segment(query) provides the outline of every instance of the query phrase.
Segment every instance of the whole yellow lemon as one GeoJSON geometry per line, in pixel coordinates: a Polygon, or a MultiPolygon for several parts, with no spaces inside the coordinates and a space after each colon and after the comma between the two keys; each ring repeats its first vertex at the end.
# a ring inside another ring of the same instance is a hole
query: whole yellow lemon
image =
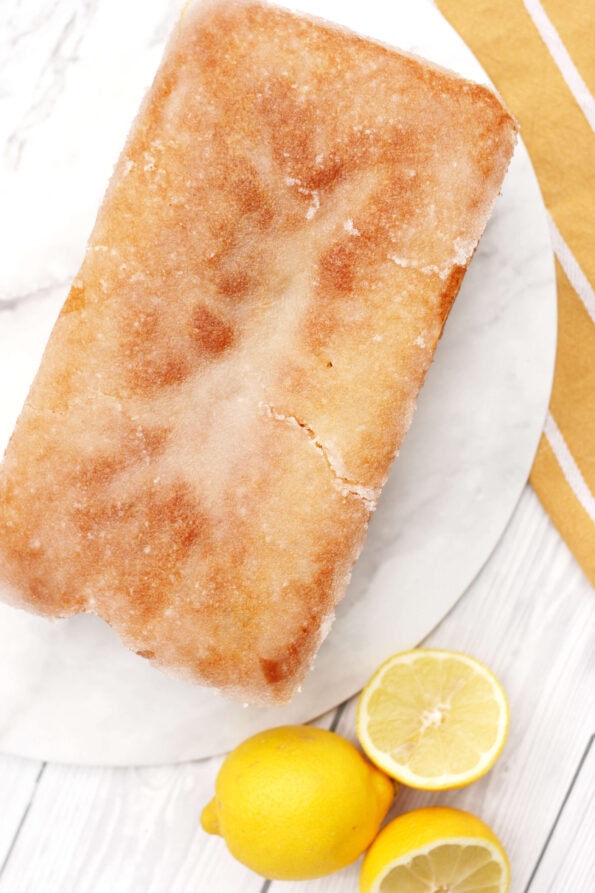
{"type": "Polygon", "coordinates": [[[366,760],[350,742],[335,733],[309,726],[284,726],[261,732],[246,740],[227,756],[216,779],[215,797],[204,809],[201,820],[204,831],[223,836],[232,855],[254,871],[269,879],[302,880],[320,877],[344,868],[360,856],[375,837],[394,797],[394,782],[366,760]]]}

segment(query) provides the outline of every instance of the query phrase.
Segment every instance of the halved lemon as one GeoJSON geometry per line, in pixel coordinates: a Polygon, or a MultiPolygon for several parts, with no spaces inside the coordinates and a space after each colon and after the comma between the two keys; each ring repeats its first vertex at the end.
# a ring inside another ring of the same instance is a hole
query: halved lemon
{"type": "Polygon", "coordinates": [[[389,775],[408,786],[426,790],[440,790],[462,786],[477,780],[491,768],[504,747],[509,725],[509,708],[503,688],[490,670],[475,659],[457,652],[434,649],[416,649],[393,656],[378,669],[363,690],[358,703],[356,725],[359,740],[368,757],[389,775]]]}
{"type": "Polygon", "coordinates": [[[447,807],[428,807],[403,814],[392,821],[380,832],[365,856],[360,874],[360,893],[508,893],[510,885],[510,872],[508,860],[502,845],[492,830],[477,817],[469,813],[447,807]]]}

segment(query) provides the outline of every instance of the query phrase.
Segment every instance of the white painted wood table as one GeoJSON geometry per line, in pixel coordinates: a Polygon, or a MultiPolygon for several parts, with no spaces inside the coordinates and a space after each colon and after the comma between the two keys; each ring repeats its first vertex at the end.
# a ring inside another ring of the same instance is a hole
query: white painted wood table
{"type": "MultiPolygon", "coordinates": [[[[431,803],[450,804],[474,811],[494,828],[508,851],[512,866],[512,893],[591,893],[595,888],[595,604],[593,590],[547,518],[532,490],[527,487],[500,543],[477,579],[425,643],[467,651],[489,664],[502,680],[510,699],[512,718],[510,736],[501,759],[485,778],[464,790],[433,795],[401,790],[391,814],[431,803]]],[[[201,832],[198,815],[211,796],[221,758],[163,767],[136,769],[85,768],[39,763],[3,755],[0,760],[0,893],[226,893],[357,893],[359,862],[335,875],[314,882],[267,882],[234,861],[221,840],[201,832]]],[[[355,698],[320,720],[354,741],[355,698]]]]}
{"type": "MultiPolygon", "coordinates": [[[[483,780],[464,790],[436,795],[401,791],[391,814],[429,803],[452,804],[475,812],[494,827],[512,858],[512,893],[592,893],[595,889],[595,651],[594,593],[528,486],[502,538],[482,572],[425,644],[467,651],[490,665],[503,681],[511,702],[512,720],[509,741],[498,764],[483,780]]],[[[303,883],[268,882],[239,865],[228,854],[222,841],[204,834],[199,825],[200,810],[211,797],[221,758],[143,769],[86,768],[29,761],[0,754],[0,893],[222,893],[356,893],[359,864],[326,879],[303,883]]],[[[20,130],[5,133],[9,163],[18,164],[32,121],[55,114],[55,100],[91,22],[93,40],[102,41],[110,30],[112,53],[120,56],[143,46],[144,71],[154,68],[178,7],[163,3],[163,22],[136,17],[121,3],[122,29],[111,32],[112,23],[98,0],[26,0],[1,0],[0,50],[17,45],[41,61],[22,65],[32,105],[22,108],[2,86],[3,69],[0,65],[0,123],[20,119],[20,130]]],[[[78,263],[77,246],[71,250],[56,218],[52,244],[47,243],[47,282],[38,285],[34,296],[66,283],[78,263]]],[[[318,720],[354,741],[355,699],[318,720]]],[[[21,217],[11,218],[10,226],[23,229],[22,245],[47,231],[47,222],[24,208],[21,217]]],[[[50,183],[32,181],[31,193],[41,214],[53,214],[57,200],[50,183]]],[[[29,290],[27,257],[2,257],[2,262],[24,277],[21,292],[29,290]]],[[[84,149],[87,120],[80,120],[80,144],[73,138],[71,152],[84,149]]],[[[106,79],[105,105],[117,86],[103,68],[100,75],[106,79]]],[[[86,233],[89,222],[74,215],[86,233]]],[[[59,115],[55,127],[65,126],[59,115]]]]}

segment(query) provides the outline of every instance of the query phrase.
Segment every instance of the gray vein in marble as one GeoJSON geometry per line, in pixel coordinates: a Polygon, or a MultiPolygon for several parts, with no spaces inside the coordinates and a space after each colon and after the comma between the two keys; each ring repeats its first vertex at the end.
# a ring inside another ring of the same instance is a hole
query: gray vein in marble
{"type": "Polygon", "coordinates": [[[20,3],[16,0],[14,10],[8,11],[5,22],[6,26],[5,34],[10,36],[6,39],[0,40],[0,47],[13,49],[19,45],[22,41],[33,35],[46,25],[50,21],[61,4],[59,0],[55,0],[55,3],[46,4],[43,10],[35,9],[35,16],[22,24],[17,20],[17,15],[22,11],[24,15],[29,11],[27,6],[20,3]]]}
{"type": "MultiPolygon", "coordinates": [[[[16,170],[19,166],[29,133],[33,128],[50,116],[65,87],[67,72],[72,63],[77,61],[79,48],[91,20],[96,10],[98,0],[83,0],[83,2],[75,4],[75,8],[62,26],[58,37],[41,69],[30,105],[22,118],[8,138],[5,151],[9,169],[16,170]]],[[[57,4],[54,9],[62,9],[62,4],[57,4]]]]}
{"type": "Polygon", "coordinates": [[[0,297],[0,314],[13,311],[20,309],[23,305],[35,302],[37,300],[44,299],[60,289],[66,288],[70,282],[70,278],[59,282],[47,285],[19,295],[6,297],[0,297]]]}

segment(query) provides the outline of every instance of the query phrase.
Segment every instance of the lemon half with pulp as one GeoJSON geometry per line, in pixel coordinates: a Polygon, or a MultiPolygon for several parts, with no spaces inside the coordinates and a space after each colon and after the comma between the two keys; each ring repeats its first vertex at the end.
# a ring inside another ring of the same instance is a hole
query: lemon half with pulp
{"type": "Polygon", "coordinates": [[[502,751],[507,735],[509,723],[509,708],[502,686],[490,670],[472,657],[456,652],[436,649],[416,649],[393,656],[378,669],[363,690],[358,703],[356,723],[358,737],[365,752],[374,763],[394,778],[411,787],[427,790],[439,790],[463,786],[478,779],[490,769],[502,751]]]}
{"type": "Polygon", "coordinates": [[[428,807],[403,814],[392,821],[380,832],[365,856],[360,874],[360,893],[508,893],[510,886],[510,872],[508,860],[502,845],[492,830],[475,815],[447,807],[428,807]]]}

